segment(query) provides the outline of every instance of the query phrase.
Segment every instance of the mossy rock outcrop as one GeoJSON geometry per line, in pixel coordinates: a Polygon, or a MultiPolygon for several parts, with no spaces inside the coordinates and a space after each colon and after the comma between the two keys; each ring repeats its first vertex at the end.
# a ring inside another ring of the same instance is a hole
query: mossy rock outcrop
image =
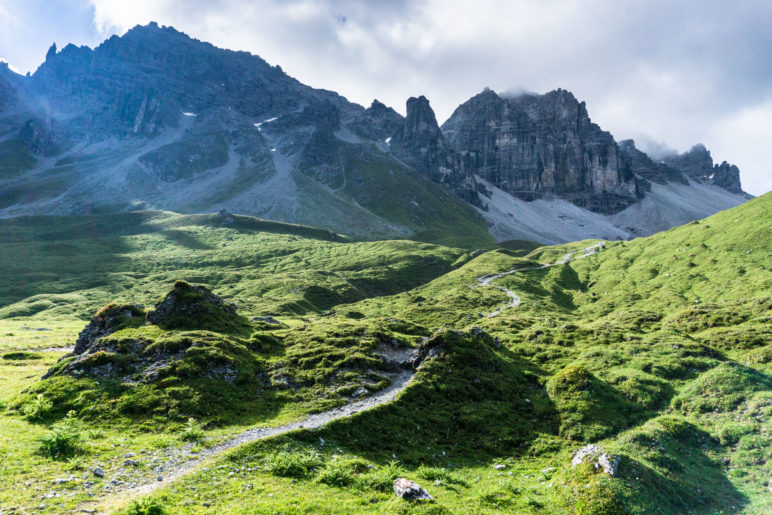
{"type": "MultiPolygon", "coordinates": [[[[238,377],[241,366],[254,359],[237,337],[249,329],[249,321],[237,314],[235,304],[224,300],[203,286],[195,286],[178,280],[171,291],[148,314],[139,305],[111,303],[98,310],[85,329],[80,333],[72,354],[65,357],[44,376],[63,375],[121,376],[135,382],[153,381],[171,375],[201,376],[232,381],[238,377]],[[219,350],[208,352],[202,349],[210,347],[219,350]]],[[[254,362],[245,367],[254,374],[254,362]]]]}
{"type": "Polygon", "coordinates": [[[192,285],[184,281],[176,281],[172,290],[147,315],[147,321],[164,329],[201,329],[224,333],[238,333],[250,327],[247,319],[237,314],[236,305],[221,298],[203,286],[192,285]]]}
{"type": "Polygon", "coordinates": [[[82,354],[99,339],[122,329],[129,327],[138,327],[144,323],[146,314],[143,308],[138,305],[109,303],[97,311],[88,324],[79,334],[74,349],[74,354],[82,354]]]}

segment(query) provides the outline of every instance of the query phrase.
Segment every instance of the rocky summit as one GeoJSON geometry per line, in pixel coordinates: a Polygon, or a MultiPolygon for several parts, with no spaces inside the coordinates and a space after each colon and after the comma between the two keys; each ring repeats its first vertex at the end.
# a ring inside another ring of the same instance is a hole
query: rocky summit
{"type": "Polygon", "coordinates": [[[479,243],[495,240],[522,239],[547,243],[568,241],[560,227],[582,237],[623,238],[651,233],[740,204],[748,198],[742,191],[737,167],[726,163],[714,165],[708,151],[699,144],[686,153],[655,162],[629,142],[619,142],[590,119],[586,104],[561,88],[544,94],[501,95],[487,88],[464,103],[440,126],[426,96],[408,98],[405,118],[376,99],[366,110],[334,92],[307,87],[254,54],[220,49],[153,22],[111,38],[95,48],[52,45],[43,64],[31,76],[19,76],[0,63],[0,216],[95,213],[161,208],[185,213],[226,211],[325,228],[360,238],[411,237],[443,242],[450,235],[479,243]]]}

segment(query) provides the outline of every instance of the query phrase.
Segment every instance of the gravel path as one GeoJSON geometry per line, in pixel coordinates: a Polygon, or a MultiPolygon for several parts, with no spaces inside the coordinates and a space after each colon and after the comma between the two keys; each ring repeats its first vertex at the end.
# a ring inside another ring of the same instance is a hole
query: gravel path
{"type": "MultiPolygon", "coordinates": [[[[305,419],[277,427],[253,428],[233,436],[224,442],[202,451],[199,455],[186,454],[190,459],[177,464],[175,468],[161,477],[146,477],[141,479],[141,484],[122,489],[117,486],[112,495],[96,501],[101,505],[114,506],[129,500],[147,495],[193,472],[209,461],[227,451],[241,445],[283,434],[300,429],[313,429],[321,427],[333,421],[351,416],[359,412],[382,405],[392,400],[409,385],[415,374],[414,370],[398,372],[388,387],[371,396],[325,412],[308,415],[305,419]]],[[[94,513],[103,513],[99,508],[94,513]]]]}
{"type": "Polygon", "coordinates": [[[555,262],[533,267],[520,267],[504,272],[493,274],[484,275],[477,278],[477,284],[473,285],[472,288],[480,286],[487,287],[494,287],[504,292],[510,299],[509,303],[498,308],[484,317],[488,318],[495,317],[505,309],[518,307],[523,302],[517,294],[501,285],[491,282],[494,280],[518,272],[522,272],[532,270],[537,270],[565,264],[578,259],[586,258],[595,254],[605,247],[606,241],[600,241],[582,250],[582,254],[578,256],[574,257],[577,252],[570,252],[566,254],[559,260],[555,262]]]}
{"type": "Polygon", "coordinates": [[[74,351],[73,345],[68,347],[56,347],[40,348],[34,349],[36,348],[25,349],[31,352],[63,352],[70,353],[74,351]]]}

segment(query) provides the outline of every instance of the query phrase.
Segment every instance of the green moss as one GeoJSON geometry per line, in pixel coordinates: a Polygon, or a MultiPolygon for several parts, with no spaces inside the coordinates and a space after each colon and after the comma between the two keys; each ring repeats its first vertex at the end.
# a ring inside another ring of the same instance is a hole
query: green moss
{"type": "Polygon", "coordinates": [[[723,364],[702,374],[694,381],[687,385],[677,397],[673,399],[673,406],[680,411],[686,413],[729,412],[734,410],[750,396],[755,392],[772,390],[772,378],[753,369],[736,364],[723,364]]]}
{"type": "Polygon", "coordinates": [[[628,399],[622,392],[596,377],[581,365],[570,365],[552,376],[547,383],[547,390],[561,418],[560,435],[566,438],[583,441],[594,441],[630,425],[644,416],[643,407],[639,404],[628,399]]]}

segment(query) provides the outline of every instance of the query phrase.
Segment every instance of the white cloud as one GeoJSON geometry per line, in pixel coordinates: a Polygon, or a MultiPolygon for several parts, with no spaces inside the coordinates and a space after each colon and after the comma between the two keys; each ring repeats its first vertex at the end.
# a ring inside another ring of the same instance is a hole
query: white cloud
{"type": "Polygon", "coordinates": [[[741,179],[745,189],[751,193],[759,195],[772,190],[772,161],[770,157],[770,148],[772,148],[772,97],[765,102],[741,110],[717,121],[709,128],[706,144],[717,162],[725,160],[737,164],[741,171],[741,179]]]}
{"type": "Polygon", "coordinates": [[[0,20],[15,21],[16,18],[4,7],[0,4],[0,20]]]}

